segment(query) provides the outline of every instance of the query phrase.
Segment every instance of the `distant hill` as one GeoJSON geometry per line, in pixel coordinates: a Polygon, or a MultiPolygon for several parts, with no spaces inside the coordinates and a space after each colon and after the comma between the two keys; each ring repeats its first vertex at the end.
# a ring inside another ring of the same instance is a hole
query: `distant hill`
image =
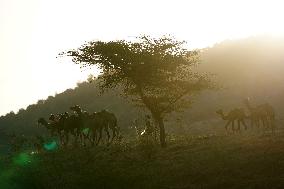
{"type": "Polygon", "coordinates": [[[47,99],[38,101],[37,104],[33,104],[29,106],[25,109],[20,109],[16,114],[12,112],[4,116],[0,117],[0,127],[7,133],[15,132],[20,134],[31,135],[37,134],[45,132],[45,129],[39,128],[37,126],[37,122],[38,118],[43,117],[47,120],[49,116],[52,112],[52,114],[63,113],[67,111],[70,113],[69,108],[73,105],[79,105],[83,108],[81,109],[91,112],[99,111],[103,109],[107,109],[117,115],[119,124],[123,129],[129,129],[128,127],[135,116],[139,116],[141,113],[132,106],[123,98],[119,96],[117,91],[110,91],[100,95],[99,91],[95,83],[84,82],[79,84],[75,89],[68,89],[64,92],[53,96],[49,96],[47,99]]]}
{"type": "Polygon", "coordinates": [[[204,49],[202,55],[202,63],[199,68],[200,70],[210,72],[216,74],[217,81],[223,86],[224,90],[221,90],[209,96],[207,95],[199,101],[202,105],[206,99],[206,108],[215,108],[217,107],[229,109],[235,106],[243,106],[242,102],[244,98],[250,97],[253,104],[257,104],[267,102],[271,104],[275,107],[278,118],[284,117],[284,53],[284,38],[276,38],[265,36],[263,37],[251,37],[246,39],[236,40],[228,40],[221,43],[217,44],[211,48],[204,49]]]}
{"type": "MultiPolygon", "coordinates": [[[[247,39],[235,40],[228,40],[221,43],[217,44],[211,48],[202,49],[201,57],[202,61],[198,70],[215,74],[215,79],[223,88],[216,91],[206,91],[195,97],[191,108],[181,113],[174,114],[166,118],[169,132],[174,132],[180,129],[182,133],[186,130],[194,133],[196,130],[198,133],[207,132],[211,132],[217,129],[222,130],[224,122],[215,114],[216,109],[223,108],[225,112],[236,107],[244,107],[242,102],[245,98],[250,97],[253,104],[257,104],[267,102],[273,105],[276,111],[278,121],[282,123],[282,116],[284,119],[284,38],[260,37],[252,37],[247,39]],[[176,122],[176,118],[181,118],[179,122],[176,122]]],[[[10,113],[4,116],[0,117],[0,127],[7,132],[13,131],[26,134],[32,134],[45,132],[44,129],[40,129],[36,127],[36,122],[39,117],[43,117],[47,118],[51,113],[61,113],[69,110],[70,105],[78,104],[84,109],[88,111],[99,111],[105,107],[116,114],[119,120],[119,124],[124,131],[134,132],[130,127],[131,121],[136,118],[145,114],[141,109],[137,109],[130,103],[118,96],[119,90],[111,91],[100,96],[97,88],[93,83],[83,82],[74,89],[69,89],[62,93],[55,96],[51,96],[44,100],[39,100],[37,104],[29,105],[26,110],[22,109],[16,113],[10,113]]]]}

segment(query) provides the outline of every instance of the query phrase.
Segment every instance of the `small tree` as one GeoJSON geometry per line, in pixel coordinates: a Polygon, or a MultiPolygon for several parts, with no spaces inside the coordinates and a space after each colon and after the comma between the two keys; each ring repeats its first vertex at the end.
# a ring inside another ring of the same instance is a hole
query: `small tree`
{"type": "Polygon", "coordinates": [[[147,108],[151,113],[160,130],[160,142],[162,146],[166,146],[165,137],[164,118],[165,114],[185,108],[190,104],[191,100],[188,96],[211,86],[211,82],[207,76],[193,71],[193,67],[199,62],[199,55],[198,51],[190,51],[184,48],[185,41],[179,41],[169,36],[164,36],[158,39],[147,36],[139,36],[136,41],[130,41],[120,40],[107,42],[97,41],[88,42],[77,49],[64,52],[60,55],[70,56],[75,64],[79,64],[83,67],[96,65],[104,72],[99,78],[99,86],[102,91],[119,86],[123,88],[124,95],[131,97],[134,101],[147,108]]]}

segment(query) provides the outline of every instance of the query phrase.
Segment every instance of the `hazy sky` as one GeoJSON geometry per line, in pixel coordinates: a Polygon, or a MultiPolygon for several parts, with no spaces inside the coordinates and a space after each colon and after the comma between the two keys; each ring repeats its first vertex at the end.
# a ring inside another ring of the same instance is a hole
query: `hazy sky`
{"type": "Polygon", "coordinates": [[[189,41],[189,47],[198,48],[207,46],[228,38],[237,38],[266,33],[274,35],[283,33],[284,29],[283,18],[284,18],[283,3],[279,1],[268,0],[264,1],[258,0],[197,0],[193,1],[185,0],[93,0],[0,0],[0,116],[12,110],[16,112],[20,108],[24,108],[28,105],[55,94],[75,86],[77,81],[84,80],[90,72],[86,71],[81,72],[78,66],[73,65],[70,61],[62,59],[56,59],[57,54],[62,51],[77,47],[86,41],[95,40],[129,39],[141,34],[147,34],[157,36],[170,33],[180,39],[189,41]]]}

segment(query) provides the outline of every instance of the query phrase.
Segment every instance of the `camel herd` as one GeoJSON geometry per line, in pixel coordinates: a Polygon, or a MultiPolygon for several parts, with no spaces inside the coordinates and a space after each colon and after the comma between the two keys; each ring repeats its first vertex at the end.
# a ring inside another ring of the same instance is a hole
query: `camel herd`
{"type": "Polygon", "coordinates": [[[117,120],[116,116],[112,113],[108,112],[107,110],[103,110],[99,112],[95,112],[91,114],[87,112],[82,110],[80,106],[76,105],[69,108],[75,113],[70,115],[68,112],[61,114],[53,115],[52,113],[49,118],[49,122],[42,118],[38,118],[38,125],[42,125],[49,131],[52,136],[58,136],[61,144],[65,146],[68,145],[71,135],[75,140],[75,144],[79,139],[81,144],[85,145],[88,140],[92,145],[98,145],[101,140],[103,132],[104,131],[107,137],[107,144],[110,144],[114,139],[114,138],[119,136],[119,128],[117,124],[117,120]]]}
{"type": "Polygon", "coordinates": [[[227,120],[227,122],[225,126],[226,130],[228,130],[228,126],[231,124],[233,132],[240,132],[241,128],[241,125],[243,125],[246,131],[248,127],[245,122],[245,119],[249,119],[251,124],[251,128],[258,127],[256,128],[270,129],[274,134],[275,128],[275,112],[273,108],[270,104],[267,103],[258,105],[259,106],[252,106],[249,99],[245,99],[247,100],[244,100],[244,103],[247,109],[248,109],[249,115],[246,115],[244,109],[242,108],[236,108],[232,110],[226,115],[225,115],[221,109],[216,111],[216,113],[220,115],[223,120],[227,120]],[[238,124],[238,126],[236,129],[234,124],[235,123],[236,120],[238,124]]]}
{"type": "MultiPolygon", "coordinates": [[[[55,115],[51,114],[49,118],[49,122],[42,118],[38,118],[38,125],[42,125],[49,131],[52,136],[58,136],[62,145],[67,145],[70,141],[70,136],[75,139],[76,144],[79,139],[81,144],[86,145],[87,140],[93,145],[98,145],[102,138],[103,132],[105,133],[106,137],[107,144],[111,144],[115,137],[119,137],[119,128],[117,124],[117,119],[115,115],[105,110],[99,112],[89,113],[82,110],[80,106],[76,105],[69,108],[74,112],[74,114],[70,114],[67,112],[60,114],[55,115]]],[[[275,128],[275,112],[272,106],[267,103],[256,106],[252,106],[248,98],[243,101],[249,113],[247,116],[243,108],[236,108],[230,111],[225,115],[221,109],[215,112],[220,115],[222,119],[227,121],[225,128],[228,132],[230,124],[233,132],[240,132],[242,125],[246,131],[248,127],[245,121],[247,119],[251,120],[250,121],[251,128],[257,128],[270,129],[274,134],[275,128]],[[237,127],[235,127],[235,120],[237,123],[237,127]]]]}

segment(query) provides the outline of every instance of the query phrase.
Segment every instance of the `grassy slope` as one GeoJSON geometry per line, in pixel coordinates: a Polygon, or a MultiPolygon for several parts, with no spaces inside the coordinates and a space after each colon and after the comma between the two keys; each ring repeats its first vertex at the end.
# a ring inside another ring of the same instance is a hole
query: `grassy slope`
{"type": "Polygon", "coordinates": [[[284,140],[282,136],[273,137],[269,136],[212,136],[204,138],[194,138],[188,137],[171,140],[169,146],[165,149],[143,143],[134,145],[124,144],[113,146],[108,148],[104,147],[98,147],[90,149],[78,149],[58,151],[54,153],[45,153],[38,156],[36,164],[27,165],[19,169],[14,181],[23,188],[117,188],[217,188],[284,188],[284,140]]]}

